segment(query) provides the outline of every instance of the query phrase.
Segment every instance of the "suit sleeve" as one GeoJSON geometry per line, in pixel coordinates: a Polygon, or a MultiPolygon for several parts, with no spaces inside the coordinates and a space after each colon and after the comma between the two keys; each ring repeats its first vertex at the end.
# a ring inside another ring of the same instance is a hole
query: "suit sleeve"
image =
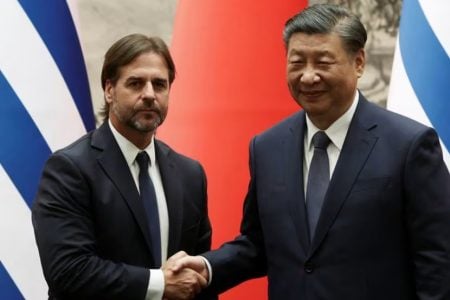
{"type": "Polygon", "coordinates": [[[234,240],[224,244],[217,250],[209,252],[204,254],[205,258],[211,263],[213,276],[210,288],[220,293],[246,280],[262,276],[266,274],[266,263],[262,230],[259,218],[256,187],[255,168],[256,168],[255,145],[256,137],[251,142],[250,149],[250,175],[251,177],[247,194],[245,199],[243,217],[241,224],[240,235],[234,240]]]}
{"type": "Polygon", "coordinates": [[[88,182],[72,159],[61,152],[57,152],[46,163],[32,211],[32,219],[44,274],[51,291],[53,297],[68,299],[144,299],[149,280],[149,270],[144,268],[129,265],[104,259],[98,255],[96,243],[96,235],[102,234],[94,230],[95,226],[91,208],[91,188],[88,182]]]}
{"type": "MultiPolygon", "coordinates": [[[[210,250],[211,249],[212,231],[211,224],[209,218],[208,212],[207,197],[207,182],[205,173],[202,167],[200,166],[201,172],[200,170],[202,181],[202,187],[203,201],[202,205],[203,209],[202,218],[200,222],[200,226],[195,253],[192,254],[200,254],[210,250]]],[[[217,300],[218,298],[217,293],[208,288],[203,290],[200,294],[196,296],[195,300],[217,300]]]]}
{"type": "Polygon", "coordinates": [[[434,130],[430,129],[416,137],[407,157],[405,173],[406,206],[406,225],[409,233],[415,273],[415,283],[418,299],[450,299],[450,178],[448,170],[442,159],[442,151],[439,144],[439,140],[434,130]]]}
{"type": "Polygon", "coordinates": [[[202,167],[200,165],[200,171],[202,183],[202,196],[203,202],[201,203],[202,207],[202,218],[200,222],[200,227],[198,236],[197,241],[197,245],[194,254],[198,254],[202,253],[211,249],[212,230],[208,213],[208,208],[207,185],[207,181],[205,173],[202,167]]]}

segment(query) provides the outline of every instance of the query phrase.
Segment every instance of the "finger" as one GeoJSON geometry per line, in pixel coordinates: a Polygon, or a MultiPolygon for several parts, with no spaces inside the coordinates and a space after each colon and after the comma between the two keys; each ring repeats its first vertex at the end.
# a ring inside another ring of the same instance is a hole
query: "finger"
{"type": "Polygon", "coordinates": [[[170,266],[170,270],[173,272],[177,272],[183,269],[184,268],[189,267],[189,261],[191,257],[189,256],[185,256],[187,257],[183,257],[174,261],[174,263],[170,266]]]}
{"type": "Polygon", "coordinates": [[[184,251],[180,251],[176,253],[167,260],[175,261],[187,256],[188,256],[186,252],[184,251]]]}
{"type": "Polygon", "coordinates": [[[202,289],[207,287],[208,282],[206,278],[201,275],[197,273],[199,278],[199,282],[202,289]]]}
{"type": "Polygon", "coordinates": [[[207,286],[207,282],[205,278],[196,272],[192,271],[194,276],[195,276],[195,281],[191,287],[193,291],[192,297],[193,297],[198,294],[207,286]]]}
{"type": "Polygon", "coordinates": [[[195,295],[199,293],[200,293],[203,287],[202,282],[202,276],[197,273],[195,273],[195,281],[193,285],[192,286],[194,292],[194,296],[195,295]]]}
{"type": "Polygon", "coordinates": [[[185,256],[173,262],[170,267],[169,267],[171,271],[176,272],[180,271],[181,269],[188,268],[192,269],[199,273],[202,273],[206,267],[204,262],[202,258],[198,256],[185,256]]]}
{"type": "Polygon", "coordinates": [[[200,274],[196,272],[195,273],[195,274],[197,281],[199,289],[198,293],[199,291],[200,293],[200,290],[206,287],[207,287],[207,283],[208,283],[206,279],[207,278],[205,278],[200,274]]]}

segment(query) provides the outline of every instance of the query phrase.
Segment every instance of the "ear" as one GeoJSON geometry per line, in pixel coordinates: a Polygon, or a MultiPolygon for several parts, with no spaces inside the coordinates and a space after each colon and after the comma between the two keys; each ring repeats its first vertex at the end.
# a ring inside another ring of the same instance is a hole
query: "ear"
{"type": "Polygon", "coordinates": [[[364,49],[360,49],[356,54],[354,59],[355,65],[355,70],[358,78],[359,78],[363,75],[365,66],[365,51],[364,49]]]}
{"type": "Polygon", "coordinates": [[[109,104],[111,104],[112,101],[114,96],[115,91],[114,86],[110,80],[106,80],[105,85],[104,91],[104,95],[105,101],[109,104]]]}

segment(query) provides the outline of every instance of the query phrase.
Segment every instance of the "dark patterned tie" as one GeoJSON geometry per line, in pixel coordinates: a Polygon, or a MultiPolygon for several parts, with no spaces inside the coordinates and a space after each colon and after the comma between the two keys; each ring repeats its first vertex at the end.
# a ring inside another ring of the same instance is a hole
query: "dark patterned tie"
{"type": "Polygon", "coordinates": [[[154,260],[156,267],[160,267],[161,263],[161,242],[160,233],[159,216],[156,196],[154,187],[151,179],[149,175],[148,167],[151,162],[148,155],[144,150],[137,155],[136,160],[138,164],[140,169],[139,176],[139,182],[140,196],[144,206],[146,212],[149,230],[150,232],[152,245],[153,249],[152,249],[154,260]]]}
{"type": "Polygon", "coordinates": [[[310,165],[307,185],[306,200],[306,205],[309,225],[310,239],[311,241],[314,235],[324,199],[329,183],[330,174],[329,169],[329,161],[327,153],[327,148],[330,142],[330,140],[324,131],[319,131],[313,136],[312,141],[314,148],[314,154],[310,165]]]}

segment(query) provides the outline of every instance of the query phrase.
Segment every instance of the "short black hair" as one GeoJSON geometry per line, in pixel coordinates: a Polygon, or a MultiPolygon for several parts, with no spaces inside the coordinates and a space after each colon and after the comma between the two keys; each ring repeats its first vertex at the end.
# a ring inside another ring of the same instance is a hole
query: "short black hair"
{"type": "Polygon", "coordinates": [[[333,4],[317,4],[308,7],[288,20],[285,24],[283,35],[283,41],[287,50],[291,36],[296,33],[317,34],[337,33],[343,41],[345,49],[350,53],[355,53],[359,50],[364,48],[367,38],[367,33],[365,28],[358,17],[347,9],[333,4]]]}

